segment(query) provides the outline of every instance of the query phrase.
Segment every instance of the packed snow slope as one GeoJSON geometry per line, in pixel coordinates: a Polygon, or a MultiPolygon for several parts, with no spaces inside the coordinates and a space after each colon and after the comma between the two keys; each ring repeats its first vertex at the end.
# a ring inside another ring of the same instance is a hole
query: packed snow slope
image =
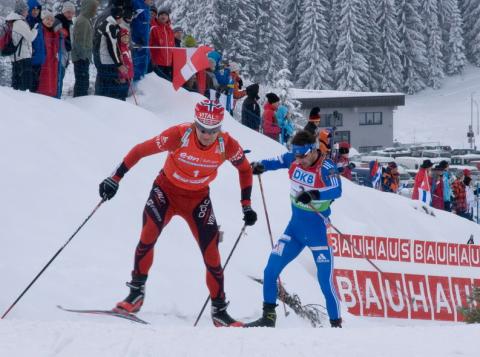
{"type": "MultiPolygon", "coordinates": [[[[480,68],[469,65],[461,75],[454,76],[445,78],[441,88],[437,90],[430,88],[424,90],[414,95],[407,95],[405,106],[400,106],[394,113],[394,138],[402,143],[439,142],[457,148],[468,148],[467,133],[471,120],[471,94],[480,107],[480,68]]],[[[473,128],[477,145],[480,146],[480,139],[477,126],[477,107],[473,103],[473,128]]]]}
{"type": "MultiPolygon", "coordinates": [[[[128,294],[124,282],[128,280],[142,223],[142,211],[152,183],[165,159],[165,153],[143,159],[124,178],[116,197],[103,205],[5,319],[0,321],[0,356],[309,356],[320,353],[327,356],[449,356],[474,356],[478,351],[479,326],[432,322],[421,323],[405,320],[361,319],[344,312],[344,329],[315,329],[292,313],[287,317],[278,308],[278,329],[214,329],[207,310],[197,328],[191,327],[207,295],[201,255],[185,223],[177,216],[165,229],[156,246],[155,259],[148,282],[146,302],[139,316],[152,323],[148,327],[113,318],[71,314],[58,310],[55,305],[76,308],[109,308],[128,294]]],[[[0,267],[1,277],[0,312],[4,312],[32,279],[66,241],[99,201],[98,184],[113,171],[132,146],[154,136],[171,125],[192,120],[193,106],[201,97],[184,91],[174,92],[170,84],[152,75],[143,80],[137,91],[138,106],[107,98],[91,96],[60,101],[43,96],[0,87],[0,168],[1,205],[0,210],[0,267]]],[[[345,233],[365,234],[428,240],[463,242],[473,233],[477,242],[480,237],[480,227],[445,212],[436,212],[436,218],[421,212],[411,200],[375,191],[343,181],[343,197],[334,203],[332,221],[345,233]]],[[[248,276],[261,277],[271,247],[257,179],[254,179],[253,208],[259,213],[259,220],[241,240],[226,271],[225,287],[232,317],[248,321],[261,315],[262,288],[248,276]]],[[[225,260],[242,227],[238,173],[227,162],[210,188],[218,222],[225,233],[220,249],[225,260]]],[[[274,237],[281,235],[290,215],[287,171],[265,173],[263,178],[266,200],[274,237]]],[[[299,295],[303,304],[324,302],[316,281],[311,253],[304,251],[299,259],[288,267],[282,275],[286,289],[299,295]]],[[[282,146],[227,117],[224,126],[245,148],[251,150],[250,160],[272,157],[285,151],[282,146]]]]}

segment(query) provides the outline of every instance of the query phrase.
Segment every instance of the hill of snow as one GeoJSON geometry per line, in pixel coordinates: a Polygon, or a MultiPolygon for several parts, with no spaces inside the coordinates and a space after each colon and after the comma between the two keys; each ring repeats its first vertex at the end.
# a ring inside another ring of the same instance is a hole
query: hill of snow
{"type": "MultiPolygon", "coordinates": [[[[320,353],[338,356],[427,356],[475,355],[480,327],[430,321],[394,320],[356,317],[344,310],[345,329],[312,329],[308,322],[291,314],[286,318],[278,308],[278,329],[214,329],[207,310],[196,329],[191,326],[207,295],[201,255],[185,223],[177,217],[165,229],[156,246],[155,261],[150,273],[145,304],[139,316],[152,323],[148,326],[134,325],[122,320],[66,313],[56,309],[56,304],[77,308],[110,308],[128,293],[124,283],[128,280],[142,223],[142,211],[152,183],[165,159],[165,153],[145,158],[126,175],[115,198],[104,204],[0,325],[0,356],[146,356],[157,355],[180,356],[307,356],[320,353]]],[[[92,96],[60,101],[36,94],[24,93],[0,87],[0,106],[4,107],[0,121],[0,154],[2,204],[0,208],[0,269],[3,278],[0,311],[4,311],[68,238],[99,201],[98,184],[112,172],[132,146],[154,136],[169,126],[192,120],[193,106],[201,97],[184,91],[174,92],[170,84],[150,75],[141,84],[137,93],[139,106],[106,98],[92,96]]],[[[403,197],[381,193],[343,180],[344,194],[333,206],[332,221],[343,233],[463,243],[472,233],[478,242],[480,236],[479,226],[448,213],[435,211],[435,217],[422,212],[416,203],[403,197]]],[[[253,320],[261,314],[262,288],[248,276],[261,277],[271,248],[257,178],[254,179],[253,208],[259,213],[259,220],[241,240],[226,272],[225,286],[231,315],[241,320],[253,320]]],[[[227,162],[210,188],[217,219],[225,234],[220,249],[225,260],[242,226],[238,173],[227,162]]],[[[274,238],[282,233],[290,216],[287,171],[265,173],[263,181],[274,238]]],[[[315,278],[313,261],[309,252],[305,250],[299,259],[288,267],[282,275],[286,289],[299,295],[303,303],[325,303],[315,278]]],[[[251,150],[250,160],[272,157],[284,151],[281,145],[227,118],[224,126],[245,148],[251,150]]]]}

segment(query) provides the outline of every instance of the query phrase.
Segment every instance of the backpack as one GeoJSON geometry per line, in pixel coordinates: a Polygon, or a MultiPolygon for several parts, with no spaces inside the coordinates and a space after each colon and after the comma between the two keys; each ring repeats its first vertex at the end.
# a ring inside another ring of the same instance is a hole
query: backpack
{"type": "Polygon", "coordinates": [[[12,33],[13,25],[14,21],[7,21],[4,25],[0,27],[0,52],[1,56],[10,56],[15,54],[22,41],[23,41],[23,37],[16,46],[13,44],[12,33]]]}

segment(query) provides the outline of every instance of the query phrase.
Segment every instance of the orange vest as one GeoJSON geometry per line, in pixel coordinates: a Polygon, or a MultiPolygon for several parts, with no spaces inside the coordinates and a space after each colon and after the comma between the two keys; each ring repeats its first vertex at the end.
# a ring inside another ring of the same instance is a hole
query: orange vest
{"type": "Polygon", "coordinates": [[[225,160],[225,142],[229,137],[227,133],[220,133],[217,140],[209,147],[204,149],[200,145],[194,133],[194,129],[192,125],[187,124],[179,126],[182,137],[181,142],[181,146],[177,149],[169,153],[163,169],[166,176],[175,186],[188,190],[195,191],[205,188],[216,178],[218,167],[222,165],[225,160]]]}

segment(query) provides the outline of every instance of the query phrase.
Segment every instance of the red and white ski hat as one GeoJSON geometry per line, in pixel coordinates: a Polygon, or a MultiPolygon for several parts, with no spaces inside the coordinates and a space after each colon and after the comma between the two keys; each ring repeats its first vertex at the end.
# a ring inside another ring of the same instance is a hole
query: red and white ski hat
{"type": "Polygon", "coordinates": [[[222,124],[224,117],[224,108],[218,102],[206,99],[196,104],[195,109],[195,116],[194,121],[202,127],[206,129],[212,129],[219,128],[222,124]]]}

